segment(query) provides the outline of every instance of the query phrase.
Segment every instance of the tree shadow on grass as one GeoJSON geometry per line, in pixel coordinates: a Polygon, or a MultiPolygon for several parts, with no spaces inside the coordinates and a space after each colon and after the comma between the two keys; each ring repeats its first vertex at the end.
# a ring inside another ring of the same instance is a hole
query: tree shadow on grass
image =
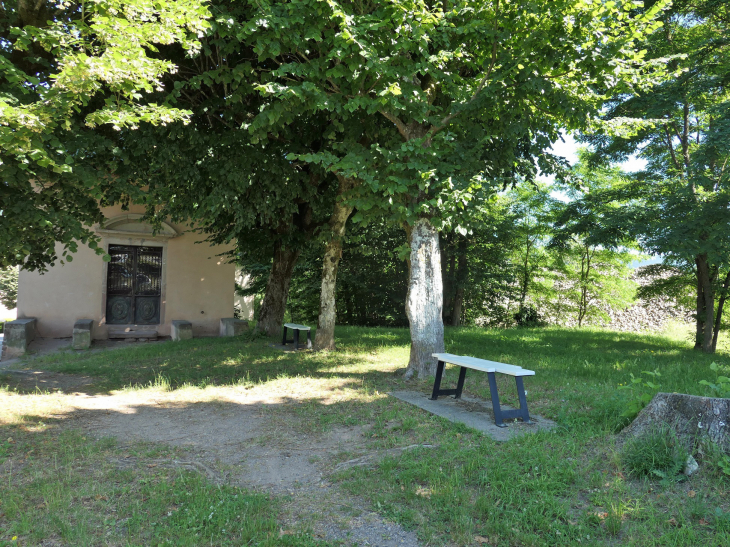
{"type": "MultiPolygon", "coordinates": [[[[25,392],[40,390],[78,391],[84,393],[106,393],[127,387],[159,386],[170,390],[186,386],[231,385],[253,386],[276,380],[304,377],[317,381],[338,378],[367,383],[380,389],[402,388],[402,378],[393,373],[406,366],[408,357],[408,329],[378,329],[345,327],[338,331],[338,352],[283,352],[274,348],[271,339],[246,342],[240,338],[208,338],[132,346],[108,351],[73,353],[65,352],[39,357],[28,363],[37,369],[13,375],[0,382],[25,392]]],[[[660,369],[664,377],[663,387],[679,391],[708,377],[709,363],[730,364],[726,353],[709,356],[694,351],[686,345],[659,337],[606,331],[555,329],[522,329],[504,330],[468,328],[448,328],[446,332],[447,351],[521,366],[537,372],[529,383],[551,389],[559,389],[573,380],[617,385],[646,370],[660,369]]],[[[486,379],[479,377],[478,382],[486,384],[486,379]]]]}
{"type": "Polygon", "coordinates": [[[273,347],[269,340],[260,340],[250,343],[230,338],[209,338],[175,342],[164,342],[134,346],[100,352],[64,353],[39,357],[29,362],[33,369],[10,371],[0,374],[0,385],[21,393],[52,392],[95,394],[109,394],[118,389],[156,387],[166,390],[174,390],[186,387],[227,386],[249,387],[292,378],[308,378],[315,382],[345,380],[354,386],[391,384],[399,380],[392,372],[404,366],[407,355],[385,360],[380,353],[342,345],[342,351],[316,353],[309,351],[283,352],[273,347]]]}

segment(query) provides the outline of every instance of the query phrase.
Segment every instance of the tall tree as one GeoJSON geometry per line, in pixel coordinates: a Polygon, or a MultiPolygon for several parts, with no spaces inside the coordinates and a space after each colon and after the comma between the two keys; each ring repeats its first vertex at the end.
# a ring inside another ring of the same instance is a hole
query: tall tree
{"type": "MultiPolygon", "coordinates": [[[[349,222],[347,229],[348,237],[343,243],[343,254],[338,268],[337,291],[336,297],[339,309],[337,320],[338,324],[369,326],[407,326],[408,322],[403,305],[407,291],[407,265],[402,255],[403,245],[402,229],[380,220],[375,219],[367,224],[349,222]]],[[[319,246],[305,252],[297,267],[293,281],[290,310],[292,318],[308,322],[317,320],[320,306],[319,290],[321,283],[323,248],[327,242],[326,238],[319,246]]]]}
{"type": "Polygon", "coordinates": [[[115,166],[115,177],[140,185],[134,201],[147,203],[150,218],[189,221],[213,243],[236,243],[230,258],[240,263],[270,264],[263,301],[259,313],[256,329],[270,336],[278,336],[281,332],[292,275],[302,251],[323,229],[332,210],[336,179],[315,166],[296,165],[285,158],[293,150],[306,150],[318,136],[320,128],[315,120],[289,127],[297,138],[281,138],[254,144],[247,131],[225,126],[226,117],[245,116],[248,108],[238,109],[227,104],[222,90],[212,83],[202,89],[203,106],[188,99],[185,104],[193,112],[190,123],[137,132],[132,141],[119,144],[127,161],[115,166]],[[218,93],[219,104],[212,99],[218,93]]]}
{"type": "Polygon", "coordinates": [[[545,271],[551,261],[547,247],[549,240],[553,233],[553,223],[558,204],[558,200],[550,195],[553,189],[543,184],[533,184],[516,187],[509,195],[510,203],[510,211],[514,218],[514,237],[513,258],[519,287],[518,296],[518,308],[517,313],[521,316],[526,313],[527,300],[528,294],[533,293],[533,284],[540,283],[540,279],[545,277],[545,271]]]}
{"type": "Polygon", "coordinates": [[[444,324],[455,326],[474,323],[498,326],[506,325],[507,305],[514,292],[515,269],[511,262],[511,249],[516,244],[514,228],[517,218],[509,209],[509,201],[502,196],[494,196],[492,200],[485,200],[478,206],[471,207],[461,226],[452,231],[442,230],[440,246],[442,253],[442,276],[444,284],[444,324]]]}
{"type": "Polygon", "coordinates": [[[15,308],[17,304],[18,278],[18,267],[0,268],[0,304],[9,309],[15,308]]]}
{"type": "Polygon", "coordinates": [[[646,250],[663,256],[666,266],[694,272],[696,315],[695,348],[714,353],[722,320],[722,313],[730,285],[730,226],[727,221],[727,210],[730,200],[730,6],[722,0],[677,0],[671,10],[662,14],[663,28],[649,36],[644,46],[656,60],[662,60],[679,75],[650,91],[632,95],[615,95],[607,105],[603,125],[613,131],[607,135],[587,135],[583,139],[595,147],[594,161],[620,161],[635,152],[648,161],[646,169],[635,176],[636,186],[625,197],[634,207],[625,209],[627,216],[626,228],[632,227],[646,250]]]}
{"type": "MultiPolygon", "coordinates": [[[[444,350],[439,229],[454,222],[453,214],[479,194],[488,194],[514,176],[534,177],[536,156],[544,172],[556,168],[544,151],[558,136],[559,128],[580,128],[602,102],[595,89],[627,92],[648,80],[642,53],[634,48],[636,38],[656,27],[653,19],[664,4],[637,14],[633,2],[588,3],[581,0],[558,0],[550,3],[458,0],[434,4],[422,1],[334,2],[306,0],[299,2],[269,1],[250,3],[254,15],[245,31],[258,58],[272,63],[259,90],[273,99],[251,125],[253,130],[304,112],[329,112],[344,129],[349,124],[376,117],[389,123],[373,123],[371,130],[353,140],[336,128],[325,136],[330,146],[320,153],[293,155],[292,160],[317,164],[357,184],[350,198],[361,216],[373,210],[405,226],[410,247],[409,290],[406,302],[412,342],[408,374],[432,374],[437,364],[431,353],[444,350]]],[[[336,261],[325,261],[324,268],[334,267],[336,261]]]]}
{"type": "Polygon", "coordinates": [[[603,307],[620,308],[627,306],[634,298],[636,286],[629,278],[629,263],[641,257],[636,251],[637,243],[631,231],[626,228],[627,215],[622,202],[615,198],[632,189],[633,183],[618,167],[590,167],[588,150],[582,149],[578,151],[579,160],[558,188],[562,188],[569,199],[566,203],[558,202],[553,203],[553,231],[549,247],[558,253],[553,268],[555,273],[554,282],[562,293],[560,300],[565,304],[563,314],[569,309],[575,313],[578,326],[582,326],[584,321],[593,317],[608,318],[603,307]]]}
{"type": "Polygon", "coordinates": [[[158,46],[176,43],[192,53],[199,46],[198,35],[205,29],[208,12],[199,0],[175,0],[156,2],[149,0],[107,0],[92,2],[54,2],[43,0],[20,0],[2,3],[0,11],[0,170],[0,266],[20,264],[29,269],[43,269],[58,258],[54,244],[60,241],[64,258],[70,261],[79,241],[95,246],[97,240],[88,228],[102,219],[99,205],[113,190],[111,181],[95,168],[106,151],[103,136],[89,134],[92,127],[135,127],[143,123],[162,124],[186,118],[186,112],[168,105],[148,103],[142,104],[142,100],[160,86],[162,77],[175,69],[175,65],[154,55],[158,46]],[[93,156],[94,166],[87,162],[93,156]]]}

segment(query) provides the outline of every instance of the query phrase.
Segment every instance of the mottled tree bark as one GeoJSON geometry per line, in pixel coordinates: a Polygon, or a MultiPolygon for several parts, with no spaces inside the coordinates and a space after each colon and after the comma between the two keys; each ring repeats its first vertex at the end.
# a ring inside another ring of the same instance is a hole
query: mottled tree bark
{"type": "MultiPolygon", "coordinates": [[[[701,287],[701,294],[702,314],[698,316],[698,321],[701,322],[702,342],[701,348],[703,352],[709,353],[713,352],[712,345],[714,321],[714,300],[713,279],[708,260],[706,255],[701,255],[696,258],[698,282],[698,286],[701,287]]],[[[700,325],[697,326],[699,331],[700,325]]]]}
{"type": "Polygon", "coordinates": [[[338,195],[332,215],[329,222],[331,232],[330,239],[326,246],[323,261],[323,266],[320,301],[320,310],[314,344],[314,350],[336,350],[334,332],[336,321],[336,280],[339,263],[342,256],[342,249],[346,228],[346,223],[353,210],[352,206],[348,205],[345,200],[345,193],[356,184],[353,180],[338,176],[339,184],[338,195]]]}
{"type": "Polygon", "coordinates": [[[441,262],[438,232],[428,218],[420,218],[407,230],[410,248],[409,275],[409,284],[406,302],[406,312],[410,323],[411,343],[410,358],[405,377],[435,375],[437,361],[431,354],[444,351],[444,332],[442,316],[443,296],[443,286],[441,274],[441,262]]]}
{"type": "Polygon", "coordinates": [[[274,252],[272,268],[267,283],[266,292],[261,307],[256,327],[257,331],[263,332],[269,336],[279,336],[281,333],[288,295],[289,287],[294,267],[300,255],[300,251],[287,248],[278,239],[274,246],[274,252]]]}

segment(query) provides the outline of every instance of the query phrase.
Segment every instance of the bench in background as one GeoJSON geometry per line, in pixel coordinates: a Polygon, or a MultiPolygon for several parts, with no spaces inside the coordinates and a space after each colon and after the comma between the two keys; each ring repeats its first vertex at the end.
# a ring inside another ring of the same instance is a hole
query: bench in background
{"type": "Polygon", "coordinates": [[[285,323],[283,329],[282,345],[286,345],[288,343],[294,343],[294,348],[295,350],[299,349],[299,340],[301,331],[306,331],[307,335],[307,349],[311,349],[312,345],[311,340],[311,328],[307,326],[293,323],[285,323]],[[293,340],[287,340],[287,329],[291,329],[293,332],[293,340]]]}

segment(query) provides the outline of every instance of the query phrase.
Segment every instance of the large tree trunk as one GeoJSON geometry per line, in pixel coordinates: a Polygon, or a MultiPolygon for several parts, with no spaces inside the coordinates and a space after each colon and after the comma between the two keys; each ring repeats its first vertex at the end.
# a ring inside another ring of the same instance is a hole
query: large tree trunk
{"type": "Polygon", "coordinates": [[[346,229],[346,223],[354,208],[344,201],[344,194],[354,186],[354,181],[339,176],[339,190],[333,213],[329,222],[331,233],[330,239],[326,247],[323,259],[323,266],[320,301],[320,310],[314,344],[314,350],[336,350],[334,332],[336,321],[336,281],[338,268],[342,253],[342,247],[346,229]]]}
{"type": "Polygon", "coordinates": [[[696,260],[697,265],[698,285],[702,290],[702,315],[698,317],[698,321],[702,322],[702,343],[701,350],[707,353],[713,353],[712,342],[713,338],[714,316],[714,300],[713,281],[708,261],[706,255],[699,255],[696,260]]]}
{"type": "Polygon", "coordinates": [[[703,332],[702,325],[703,325],[702,321],[704,306],[703,286],[700,278],[699,259],[696,257],[696,302],[695,321],[696,325],[695,332],[695,339],[694,350],[702,350],[702,338],[703,332]]]}
{"type": "Polygon", "coordinates": [[[450,248],[448,244],[449,239],[443,234],[440,235],[440,247],[442,255],[442,271],[443,293],[443,302],[442,317],[445,325],[451,323],[453,315],[453,299],[455,291],[454,282],[454,278],[456,267],[455,263],[456,255],[450,248]]]}
{"type": "Polygon", "coordinates": [[[530,278],[529,259],[531,241],[528,233],[526,240],[525,257],[523,263],[523,277],[521,281],[520,299],[519,310],[521,311],[524,309],[526,297],[528,292],[530,278]]]}
{"type": "Polygon", "coordinates": [[[409,284],[406,302],[406,311],[410,326],[411,340],[411,348],[406,377],[435,375],[437,361],[431,354],[444,351],[444,332],[442,316],[443,296],[443,287],[441,275],[441,262],[438,232],[428,218],[420,218],[407,230],[410,247],[409,276],[409,284]]]}
{"type": "Polygon", "coordinates": [[[281,333],[288,295],[289,287],[294,267],[301,251],[287,248],[277,240],[274,246],[274,254],[272,268],[267,283],[266,292],[261,307],[256,327],[257,331],[263,332],[269,336],[279,336],[281,333]]]}
{"type": "Polygon", "coordinates": [[[586,246],[583,251],[581,262],[581,289],[578,320],[578,326],[581,327],[583,321],[587,314],[588,302],[588,285],[590,277],[591,265],[591,254],[590,249],[586,246]]]}

